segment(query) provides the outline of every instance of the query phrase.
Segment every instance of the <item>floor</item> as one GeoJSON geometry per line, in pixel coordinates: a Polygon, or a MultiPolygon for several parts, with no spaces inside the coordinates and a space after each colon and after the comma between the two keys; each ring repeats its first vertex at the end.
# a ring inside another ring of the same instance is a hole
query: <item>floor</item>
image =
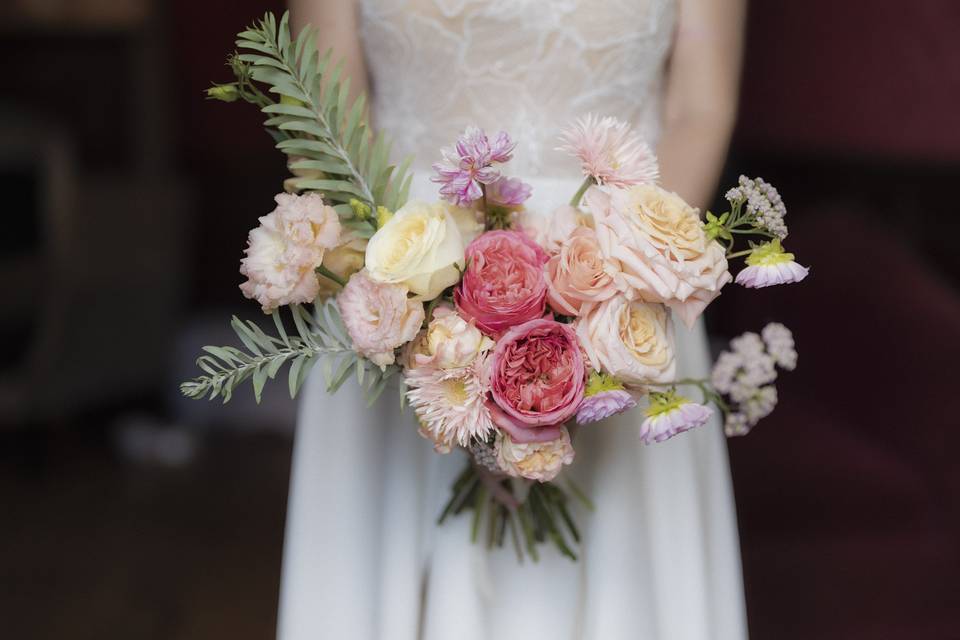
{"type": "Polygon", "coordinates": [[[290,439],[282,436],[224,436],[209,438],[191,463],[179,468],[131,465],[120,460],[103,436],[85,437],[62,432],[50,437],[4,439],[0,445],[0,616],[4,637],[25,640],[58,638],[85,639],[187,640],[220,638],[261,640],[274,637],[290,447],[290,439]]]}

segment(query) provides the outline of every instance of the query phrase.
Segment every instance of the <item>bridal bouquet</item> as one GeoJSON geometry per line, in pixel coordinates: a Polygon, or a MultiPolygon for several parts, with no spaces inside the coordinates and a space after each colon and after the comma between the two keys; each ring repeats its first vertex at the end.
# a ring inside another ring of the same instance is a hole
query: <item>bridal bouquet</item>
{"type": "Polygon", "coordinates": [[[503,174],[516,144],[505,131],[493,136],[469,127],[434,167],[440,198],[435,202],[408,201],[409,160],[398,167],[389,162],[389,145],[382,134],[373,135],[365,122],[363,96],[349,105],[347,83],[315,49],[315,34],[307,29],[292,41],[286,20],[269,15],[238,37],[239,54],[229,59],[236,81],[210,89],[212,98],[250,101],[269,117],[264,125],[288,158],[293,174],[272,210],[251,233],[240,271],[247,279],[239,288],[272,318],[277,334],[269,336],[257,323],[234,319],[232,325],[245,348],[207,347],[197,362],[204,374],[181,385],[186,396],[229,399],[235,388],[249,378],[256,397],[285,364],[291,397],[318,363],[332,393],[352,376],[368,392],[371,404],[393,380],[418,420],[420,433],[442,455],[458,449],[469,455],[440,519],[471,510],[474,539],[483,531],[487,544],[503,544],[509,532],[518,552],[537,557],[537,544],[549,541],[572,558],[579,534],[568,504],[571,497],[590,503],[587,497],[559,473],[575,460],[574,438],[605,427],[601,420],[631,409],[643,412],[638,437],[649,446],[705,424],[719,410],[729,435],[744,435],[775,406],[777,369],[794,369],[797,357],[791,332],[778,323],[737,338],[719,358],[709,379],[677,379],[674,318],[689,327],[731,280],[730,260],[746,258],[734,281],[747,288],[798,282],[808,274],[783,247],[785,208],[776,190],[762,180],[743,177],[726,195],[730,211],[701,220],[699,211],[657,184],[658,163],[648,147],[623,122],[587,115],[561,134],[559,150],[578,159],[585,180],[568,205],[542,216],[527,208],[532,189],[520,179],[503,174]],[[754,239],[745,249],[736,245],[744,236],[754,239]]]}

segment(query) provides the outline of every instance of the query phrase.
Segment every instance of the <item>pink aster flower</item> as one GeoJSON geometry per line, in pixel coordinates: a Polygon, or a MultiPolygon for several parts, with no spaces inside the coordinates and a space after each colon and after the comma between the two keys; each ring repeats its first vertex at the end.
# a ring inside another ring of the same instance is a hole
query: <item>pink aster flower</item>
{"type": "Polygon", "coordinates": [[[487,187],[487,198],[489,203],[506,207],[512,207],[521,205],[530,197],[532,190],[530,185],[517,178],[511,178],[501,177],[487,187]]]}
{"type": "Polygon", "coordinates": [[[578,424],[586,424],[599,421],[628,410],[638,405],[632,394],[624,389],[613,389],[602,391],[584,398],[577,411],[576,418],[578,424]]]}
{"type": "Polygon", "coordinates": [[[488,185],[492,184],[500,178],[500,171],[493,165],[510,160],[515,144],[507,133],[501,131],[492,143],[482,129],[472,126],[466,129],[453,148],[442,149],[443,162],[433,164],[433,169],[438,173],[431,180],[442,185],[440,191],[441,197],[458,206],[465,206],[479,199],[482,195],[481,184],[488,185]]]}
{"type": "Polygon", "coordinates": [[[470,366],[453,369],[441,369],[431,366],[419,366],[405,371],[405,382],[408,388],[407,397],[421,424],[421,434],[431,440],[439,452],[448,453],[454,445],[466,446],[474,439],[485,440],[495,429],[486,401],[489,385],[484,372],[487,355],[481,354],[470,366]]]}
{"type": "Polygon", "coordinates": [[[640,440],[646,444],[659,443],[683,432],[706,424],[713,412],[711,408],[705,405],[693,403],[671,391],[667,393],[651,393],[650,406],[646,413],[647,417],[641,425],[640,434],[640,440]]]}
{"type": "Polygon", "coordinates": [[[601,184],[622,187],[647,183],[655,183],[659,176],[658,164],[655,156],[647,144],[636,134],[632,132],[628,124],[611,117],[600,118],[592,113],[578,120],[561,135],[562,146],[557,149],[579,158],[583,172],[601,184]]]}

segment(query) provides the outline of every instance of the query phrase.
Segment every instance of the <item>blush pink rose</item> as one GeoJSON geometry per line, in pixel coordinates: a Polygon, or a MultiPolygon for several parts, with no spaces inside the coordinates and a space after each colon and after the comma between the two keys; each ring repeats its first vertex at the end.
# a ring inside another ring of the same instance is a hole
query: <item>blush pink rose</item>
{"type": "Polygon", "coordinates": [[[576,334],[571,326],[547,319],[535,319],[510,329],[498,340],[490,362],[490,381],[492,398],[510,421],[500,420],[494,415],[494,422],[519,442],[541,441],[555,438],[559,425],[574,415],[584,396],[585,378],[585,365],[576,334]],[[538,433],[546,428],[551,431],[547,434],[538,433]]]}
{"type": "Polygon", "coordinates": [[[545,269],[548,288],[547,299],[550,306],[559,314],[571,316],[579,315],[583,302],[600,302],[608,299],[621,290],[617,280],[621,278],[616,262],[605,258],[600,250],[600,246],[593,229],[581,226],[574,229],[560,249],[548,262],[545,269]]]}
{"type": "Polygon", "coordinates": [[[454,293],[456,307],[463,318],[474,321],[476,326],[489,335],[496,336],[510,328],[529,320],[542,317],[545,312],[547,286],[542,269],[549,257],[540,247],[522,232],[501,230],[484,233],[468,245],[465,252],[467,265],[462,281],[454,293]]]}

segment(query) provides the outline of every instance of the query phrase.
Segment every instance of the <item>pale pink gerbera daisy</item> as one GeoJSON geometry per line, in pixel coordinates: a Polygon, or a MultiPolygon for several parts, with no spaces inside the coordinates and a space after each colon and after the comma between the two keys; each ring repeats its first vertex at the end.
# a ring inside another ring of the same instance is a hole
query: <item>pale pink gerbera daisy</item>
{"type": "Polygon", "coordinates": [[[580,159],[583,172],[599,183],[619,187],[626,187],[637,184],[651,184],[656,182],[659,176],[658,161],[650,148],[639,136],[633,132],[628,124],[611,117],[600,118],[593,113],[578,120],[561,134],[561,140],[564,144],[557,150],[566,152],[580,159]]]}
{"type": "Polygon", "coordinates": [[[495,429],[489,410],[485,405],[489,385],[483,373],[487,356],[482,354],[470,366],[453,369],[441,369],[430,366],[416,367],[405,372],[405,382],[408,388],[407,397],[421,423],[421,434],[433,441],[436,449],[443,453],[449,452],[454,445],[467,446],[474,439],[485,440],[495,429]]]}

